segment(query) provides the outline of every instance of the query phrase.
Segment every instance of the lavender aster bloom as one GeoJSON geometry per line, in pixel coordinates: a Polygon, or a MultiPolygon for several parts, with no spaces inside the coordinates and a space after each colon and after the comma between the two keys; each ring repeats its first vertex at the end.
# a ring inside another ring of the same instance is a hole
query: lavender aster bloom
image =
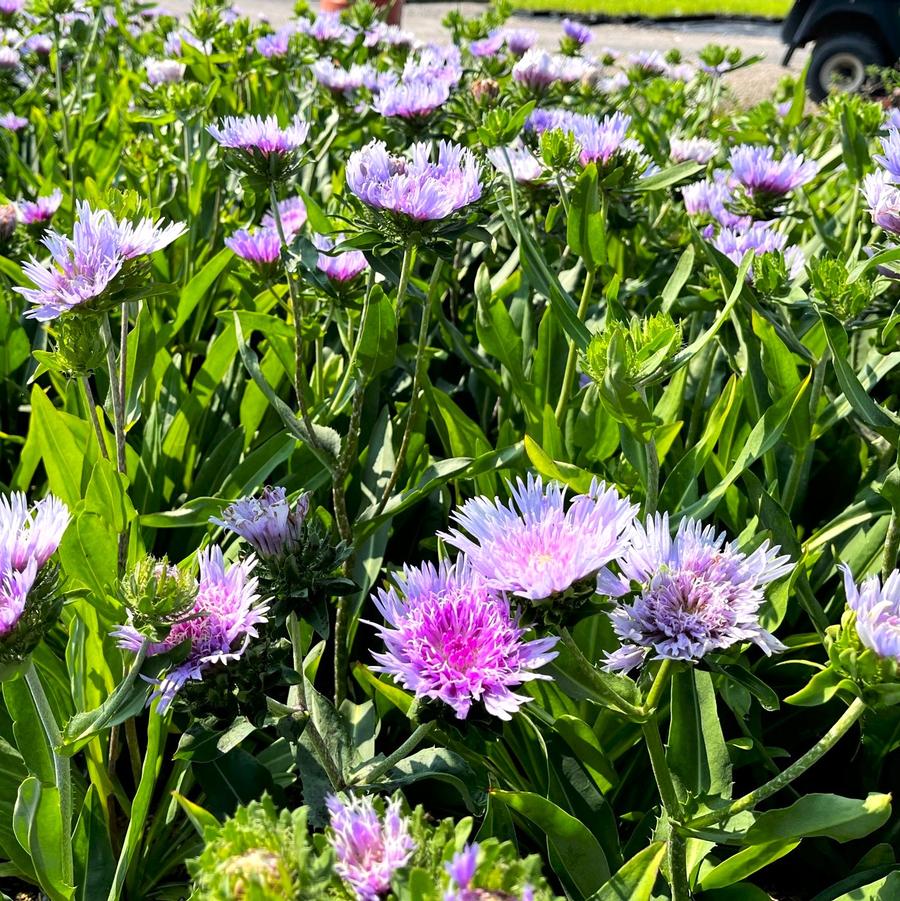
{"type": "Polygon", "coordinates": [[[900,189],[890,181],[890,177],[885,171],[878,171],[865,176],[863,183],[863,192],[874,222],[879,226],[887,231],[896,234],[900,233],[900,189]]]}
{"type": "Polygon", "coordinates": [[[354,28],[346,25],[341,21],[339,13],[319,13],[314,20],[299,20],[298,29],[319,42],[335,41],[345,44],[351,44],[357,32],[354,28]]]}
{"type": "Polygon", "coordinates": [[[23,9],[25,4],[25,0],[0,0],[0,13],[7,15],[13,15],[23,9]]]}
{"type": "Polygon", "coordinates": [[[512,55],[520,56],[532,48],[537,42],[539,38],[538,32],[533,29],[521,28],[504,28],[503,33],[507,48],[512,55]]]}
{"type": "Polygon", "coordinates": [[[52,50],[53,44],[52,40],[49,36],[41,34],[35,34],[27,38],[24,45],[27,51],[43,56],[48,56],[52,50]]]}
{"type": "Polygon", "coordinates": [[[694,137],[689,139],[671,138],[670,143],[670,158],[677,163],[692,160],[701,164],[706,164],[718,154],[719,148],[718,142],[708,139],[694,137]]]}
{"type": "Polygon", "coordinates": [[[225,117],[219,126],[211,125],[207,129],[211,136],[223,147],[248,152],[257,152],[263,154],[287,155],[296,151],[305,143],[309,130],[309,123],[305,122],[299,115],[295,116],[287,126],[281,127],[274,115],[263,116],[225,117]]]}
{"type": "Polygon", "coordinates": [[[440,107],[448,100],[451,85],[445,81],[424,78],[416,80],[407,80],[384,87],[373,103],[374,109],[383,116],[409,119],[425,117],[440,107]]]}
{"type": "Polygon", "coordinates": [[[480,58],[491,57],[498,55],[502,50],[506,40],[506,37],[502,29],[494,29],[484,38],[472,41],[468,47],[473,56],[480,58]]]}
{"type": "Polygon", "coordinates": [[[378,816],[371,797],[350,798],[345,801],[331,794],[326,800],[330,816],[331,840],[337,859],[334,869],[355,893],[358,901],[381,901],[389,891],[393,872],[407,864],[415,848],[415,843],[410,834],[408,820],[401,815],[399,801],[390,801],[382,818],[378,816]]]}
{"type": "Polygon", "coordinates": [[[353,65],[350,70],[346,70],[326,59],[320,59],[310,66],[312,74],[321,85],[336,93],[344,94],[360,88],[365,84],[368,76],[367,67],[353,65]]]}
{"type": "Polygon", "coordinates": [[[260,55],[268,59],[284,57],[288,54],[292,37],[297,33],[297,25],[289,24],[280,28],[272,34],[261,37],[256,41],[255,48],[260,55]]]}
{"type": "Polygon", "coordinates": [[[452,86],[456,85],[461,80],[463,71],[461,59],[461,52],[458,47],[452,45],[444,47],[433,45],[427,45],[418,52],[416,57],[409,58],[404,65],[401,81],[414,81],[422,78],[446,82],[452,86]]]}
{"type": "MultiPolygon", "coordinates": [[[[802,273],[805,263],[805,258],[800,248],[794,247],[786,248],[787,236],[774,230],[768,225],[763,223],[756,223],[743,230],[723,228],[713,240],[713,245],[738,266],[748,250],[759,256],[768,253],[783,252],[790,276],[793,280],[802,273]]],[[[752,275],[748,271],[748,279],[752,275]]]]}
{"type": "Polygon", "coordinates": [[[279,259],[281,251],[281,243],[280,236],[274,228],[262,228],[252,232],[246,229],[240,229],[224,241],[225,245],[239,257],[257,266],[264,267],[271,265],[279,259]]]}
{"type": "Polygon", "coordinates": [[[656,50],[650,51],[639,51],[628,54],[627,61],[629,66],[645,73],[662,75],[667,73],[669,66],[663,54],[656,50]]]}
{"type": "Polygon", "coordinates": [[[248,542],[262,559],[281,556],[297,547],[302,531],[302,527],[309,510],[310,494],[303,493],[293,505],[288,501],[284,487],[265,487],[258,497],[253,496],[245,497],[225,508],[221,519],[211,517],[210,522],[235,533],[248,542]]]}
{"type": "Polygon", "coordinates": [[[145,64],[148,83],[154,86],[162,84],[182,82],[187,65],[173,59],[166,59],[160,60],[148,59],[145,64]]]}
{"type": "MultiPolygon", "coordinates": [[[[189,617],[173,625],[165,639],[159,642],[150,642],[146,649],[148,657],[166,653],[185,641],[191,642],[187,658],[156,683],[156,690],[152,699],[159,699],[158,712],[163,713],[171,704],[179,690],[190,680],[201,681],[207,668],[240,659],[252,638],[258,637],[257,626],[267,621],[268,603],[261,601],[257,592],[258,582],[251,574],[257,562],[253,556],[226,568],[221,548],[213,547],[198,552],[200,574],[196,599],[189,617]]],[[[121,649],[137,653],[145,644],[145,637],[128,622],[111,633],[121,649]]]]}
{"type": "Polygon", "coordinates": [[[628,149],[625,145],[627,131],[631,123],[631,116],[617,112],[606,116],[593,127],[576,134],[582,148],[580,158],[583,166],[593,161],[605,166],[621,149],[628,149]]]}
{"type": "Polygon", "coordinates": [[[13,70],[18,68],[20,64],[20,54],[15,48],[3,44],[0,48],[0,70],[13,70]]]}
{"type": "Polygon", "coordinates": [[[507,505],[495,498],[480,496],[468,501],[450,517],[462,530],[455,528],[441,535],[449,544],[465,553],[470,564],[492,589],[510,592],[533,601],[540,601],[564,592],[583,580],[592,579],[600,569],[623,552],[626,546],[624,535],[633,520],[637,507],[620,498],[615,490],[595,480],[587,494],[576,495],[565,510],[565,489],[555,481],[544,487],[541,477],[529,474],[526,483],[519,479],[509,488],[513,498],[507,505]]]}
{"type": "Polygon", "coordinates": [[[385,652],[373,655],[379,665],[372,669],[390,674],[401,686],[414,692],[416,697],[439,700],[453,708],[458,719],[466,719],[473,703],[482,703],[487,713],[507,721],[528,698],[511,690],[529,680],[550,678],[534,672],[555,657],[556,637],[524,641],[524,632],[504,595],[488,587],[462,556],[453,566],[443,561],[437,569],[429,563],[417,569],[405,567],[402,575],[395,576],[396,586],[378,590],[372,599],[387,623],[378,630],[385,643],[385,652]]]}
{"type": "Polygon", "coordinates": [[[62,191],[57,188],[49,195],[39,197],[34,201],[23,201],[18,204],[19,216],[24,224],[29,225],[46,222],[50,220],[61,205],[63,198],[62,191]]]}
{"type": "Polygon", "coordinates": [[[42,568],[57,549],[70,520],[68,507],[52,494],[30,506],[24,493],[16,492],[10,495],[0,495],[0,567],[23,570],[33,561],[38,569],[42,568]]]}
{"type": "Polygon", "coordinates": [[[616,93],[628,88],[631,83],[626,73],[619,71],[610,76],[598,79],[595,83],[595,87],[599,93],[608,94],[616,93]]]}
{"type": "Polygon", "coordinates": [[[710,215],[721,225],[742,230],[750,227],[753,219],[749,216],[740,216],[727,209],[733,200],[729,177],[725,173],[717,172],[713,178],[687,185],[682,189],[682,196],[686,210],[691,215],[710,215]]]}
{"type": "Polygon", "coordinates": [[[873,160],[883,167],[890,175],[892,181],[900,181],[900,130],[891,126],[887,135],[881,139],[882,154],[873,154],[873,160]]]}
{"type": "Polygon", "coordinates": [[[371,47],[382,45],[398,47],[402,46],[410,47],[416,42],[413,34],[394,25],[390,25],[380,20],[376,20],[366,31],[364,41],[364,46],[371,47]]]}
{"type": "Polygon", "coordinates": [[[344,237],[341,233],[332,238],[324,235],[314,234],[311,239],[315,247],[320,251],[317,262],[317,268],[334,281],[343,282],[351,280],[368,268],[368,263],[362,251],[351,250],[335,254],[330,253],[338,242],[344,237]]]}
{"type": "Polygon", "coordinates": [[[0,495],[0,639],[12,632],[25,612],[28,595],[34,584],[38,573],[57,549],[70,520],[68,508],[59,500],[50,494],[30,508],[25,494],[18,492],[10,495],[0,495]]]}
{"type": "Polygon", "coordinates": [[[855,628],[861,642],[879,657],[892,659],[900,663],[900,572],[893,570],[882,586],[879,576],[874,575],[864,580],[860,586],[856,585],[850,567],[842,564],[840,568],[843,572],[845,589],[848,605],[856,614],[855,628]]]}
{"type": "Polygon", "coordinates": [[[33,257],[23,267],[24,274],[35,284],[37,288],[13,288],[37,307],[26,312],[26,316],[47,322],[81,305],[101,297],[128,261],[150,254],[168,245],[187,230],[183,223],[166,224],[146,218],[137,222],[117,221],[108,210],[93,210],[85,200],[76,206],[76,218],[72,239],[49,230],[41,241],[51,253],[50,263],[40,263],[33,257]]]}
{"type": "Polygon", "coordinates": [[[506,156],[503,148],[497,147],[490,148],[487,152],[488,159],[498,172],[504,175],[508,175],[511,168],[514,179],[520,184],[532,184],[540,180],[545,175],[542,163],[537,159],[521,140],[517,138],[517,141],[506,148],[506,156]]]}
{"type": "MultiPolygon", "coordinates": [[[[278,202],[277,207],[279,215],[286,238],[289,240],[299,233],[307,220],[307,213],[305,203],[301,197],[295,196],[278,202]]],[[[269,210],[264,216],[261,222],[263,228],[277,231],[277,224],[272,210],[269,210]]]]}
{"type": "Polygon", "coordinates": [[[0,116],[0,127],[9,131],[17,132],[29,124],[29,120],[10,112],[0,116]]]}
{"type": "Polygon", "coordinates": [[[594,38],[590,28],[581,23],[565,18],[562,22],[562,29],[565,35],[577,44],[584,46],[594,38]]]}
{"type": "Polygon", "coordinates": [[[513,79],[535,90],[545,89],[555,82],[570,83],[579,81],[591,71],[592,67],[584,59],[551,53],[534,48],[527,51],[515,64],[512,71],[513,79]]]}
{"type": "Polygon", "coordinates": [[[613,576],[607,569],[598,580],[598,591],[618,598],[631,592],[631,582],[641,585],[633,603],[621,605],[610,614],[614,629],[623,646],[609,655],[604,666],[611,671],[629,671],[649,658],[696,661],[712,651],[723,650],[740,642],[752,641],[768,655],[783,650],[783,645],[758,622],[766,585],[788,574],[793,566],[788,556],[778,556],[779,547],[770,547],[767,541],[749,555],[741,552],[735,543],[726,543],[724,532],[717,536],[713,528],[690,518],[681,519],[675,538],[670,536],[668,515],[656,516],[634,524],[630,546],[619,560],[620,576],[613,576]]]}
{"type": "Polygon", "coordinates": [[[389,155],[385,142],[374,140],[362,149],[351,154],[346,167],[347,184],[352,192],[372,208],[401,214],[417,221],[431,221],[443,219],[481,197],[480,169],[471,150],[445,141],[439,142],[437,162],[432,161],[432,147],[423,142],[412,145],[409,158],[389,155]]]}
{"type": "Polygon", "coordinates": [[[785,153],[781,159],[775,159],[773,146],[760,147],[744,144],[732,149],[729,160],[735,178],[752,194],[765,194],[782,196],[811,180],[819,170],[815,161],[805,161],[802,154],[785,153]]]}

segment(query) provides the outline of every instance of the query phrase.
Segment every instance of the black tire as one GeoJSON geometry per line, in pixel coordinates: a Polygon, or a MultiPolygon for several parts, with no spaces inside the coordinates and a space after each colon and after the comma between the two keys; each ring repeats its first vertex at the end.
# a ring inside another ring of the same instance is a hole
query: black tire
{"type": "Polygon", "coordinates": [[[808,93],[817,102],[821,102],[833,90],[860,91],[866,82],[865,69],[872,65],[884,66],[889,63],[883,50],[877,41],[866,33],[852,32],[845,35],[835,36],[817,42],[813,51],[806,81],[808,93]],[[843,85],[837,80],[843,78],[843,85]]]}

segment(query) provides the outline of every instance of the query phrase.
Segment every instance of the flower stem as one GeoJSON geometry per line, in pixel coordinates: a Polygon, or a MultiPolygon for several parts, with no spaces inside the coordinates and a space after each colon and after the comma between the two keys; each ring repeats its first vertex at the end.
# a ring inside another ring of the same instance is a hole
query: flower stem
{"type": "MultiPolygon", "coordinates": [[[[577,366],[578,349],[574,340],[570,340],[568,352],[562,385],[555,413],[557,425],[561,427],[565,416],[571,391],[574,384],[577,366]]],[[[596,270],[587,270],[585,282],[577,312],[579,321],[584,321],[590,301],[596,274],[596,270]]]]}
{"type": "Polygon", "coordinates": [[[54,16],[54,26],[55,38],[54,55],[55,59],[54,72],[58,108],[61,120],[63,147],[69,174],[71,203],[74,211],[75,205],[75,183],[74,162],[71,155],[71,145],[68,124],[68,118],[64,103],[61,52],[61,29],[59,16],[54,16]]]}
{"type": "Polygon", "coordinates": [[[410,279],[415,258],[416,246],[413,242],[405,246],[401,264],[400,277],[397,290],[396,309],[396,318],[399,325],[399,323],[407,293],[410,279]]]}
{"type": "Polygon", "coordinates": [[[890,576],[891,572],[895,569],[897,561],[898,549],[900,549],[900,522],[896,508],[891,514],[883,554],[881,577],[882,575],[882,584],[890,576]]]}
{"type": "Polygon", "coordinates": [[[350,785],[359,785],[364,777],[367,784],[373,784],[399,762],[413,752],[418,745],[432,732],[437,725],[435,720],[418,726],[406,741],[392,753],[370,770],[365,771],[350,780],[350,785]]]}
{"type": "MultiPolygon", "coordinates": [[[[101,332],[106,347],[107,363],[113,412],[116,447],[117,472],[124,475],[126,471],[126,452],[125,413],[123,404],[124,392],[120,382],[124,375],[125,366],[123,362],[125,354],[124,343],[120,351],[120,367],[117,372],[115,349],[108,312],[101,318],[101,332]]],[[[118,545],[118,573],[123,574],[127,557],[128,533],[126,524],[125,530],[119,534],[118,545]]],[[[122,314],[124,322],[121,333],[127,336],[127,311],[123,308],[122,314]]]]}
{"type": "Polygon", "coordinates": [[[609,685],[601,679],[600,675],[595,668],[585,656],[566,627],[561,626],[558,631],[562,641],[569,651],[577,667],[579,674],[603,702],[627,715],[640,719],[646,718],[644,710],[628,702],[609,685]]]}
{"type": "Polygon", "coordinates": [[[652,434],[645,444],[645,449],[647,469],[647,482],[644,509],[645,516],[650,517],[656,514],[658,505],[660,472],[658,451],[652,434]]]}
{"type": "Polygon", "coordinates": [[[80,380],[89,414],[94,430],[100,452],[103,458],[108,460],[109,456],[100,424],[96,409],[96,404],[88,375],[81,375],[80,380]]]}
{"type": "Polygon", "coordinates": [[[408,450],[418,406],[418,397],[424,366],[431,307],[435,287],[442,271],[443,261],[438,260],[430,284],[428,295],[423,306],[416,349],[415,365],[412,389],[404,430],[393,470],[383,491],[374,515],[378,516],[382,513],[397,483],[408,450]]]}
{"type": "MultiPolygon", "coordinates": [[[[307,377],[302,352],[303,345],[302,326],[302,313],[294,279],[285,262],[285,272],[291,303],[291,308],[295,334],[295,390],[302,422],[308,434],[309,443],[317,450],[321,451],[322,447],[316,435],[306,402],[307,377]]],[[[287,242],[280,212],[278,208],[278,200],[274,182],[270,182],[269,190],[272,213],[280,240],[283,255],[287,248],[287,242]]]]}
{"type": "Polygon", "coordinates": [[[801,775],[829,751],[847,732],[866,710],[866,703],[857,697],[827,733],[805,754],[789,767],[763,785],[733,802],[726,808],[712,812],[692,820],[685,824],[686,828],[697,829],[717,824],[754,807],[759,803],[780,791],[801,775]]]}
{"type": "Polygon", "coordinates": [[[35,704],[36,709],[53,754],[56,785],[59,795],[61,819],[62,865],[62,878],[66,885],[74,885],[74,874],[71,839],[72,809],[72,791],[70,759],[59,754],[58,749],[62,742],[62,737],[51,707],[33,662],[30,662],[24,676],[35,704]]]}
{"type": "Polygon", "coordinates": [[[667,658],[663,660],[657,672],[653,682],[644,702],[643,707],[644,711],[651,715],[658,706],[663,693],[670,679],[672,666],[672,660],[667,658]]]}
{"type": "Polygon", "coordinates": [[[676,826],[681,820],[682,810],[667,762],[656,719],[652,718],[641,726],[661,800],[669,822],[670,830],[667,842],[667,851],[669,870],[669,878],[673,901],[687,901],[690,896],[686,857],[686,843],[684,837],[676,831],[676,826]]]}

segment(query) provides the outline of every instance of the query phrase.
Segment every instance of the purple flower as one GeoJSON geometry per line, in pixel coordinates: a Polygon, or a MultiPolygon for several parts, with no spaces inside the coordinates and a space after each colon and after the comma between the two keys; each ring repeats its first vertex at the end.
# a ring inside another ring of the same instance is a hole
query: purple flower
{"type": "Polygon", "coordinates": [[[645,73],[663,75],[667,73],[669,65],[662,53],[657,50],[650,51],[639,51],[628,54],[627,61],[629,66],[645,73]]]}
{"type": "Polygon", "coordinates": [[[265,155],[288,155],[298,150],[305,143],[309,130],[309,124],[297,114],[286,127],[281,127],[274,115],[265,116],[225,117],[220,126],[210,125],[207,129],[211,136],[223,147],[252,153],[256,152],[265,155]]]}
{"type": "MultiPolygon", "coordinates": [[[[278,202],[277,208],[286,239],[289,240],[299,233],[307,220],[307,213],[305,203],[301,197],[295,196],[278,202]]],[[[273,211],[269,210],[264,216],[261,222],[262,228],[274,230],[277,235],[277,225],[273,211]]]]}
{"type": "Polygon", "coordinates": [[[30,509],[24,492],[16,492],[10,495],[0,495],[0,568],[23,570],[33,561],[38,569],[42,568],[57,549],[70,520],[68,506],[51,494],[36,502],[30,509]]]}
{"type": "Polygon", "coordinates": [[[390,25],[380,20],[376,20],[366,31],[364,41],[364,47],[374,47],[380,45],[399,47],[403,46],[410,47],[415,43],[414,35],[394,25],[390,25]]]}
{"type": "Polygon", "coordinates": [[[167,224],[147,218],[134,222],[127,221],[118,222],[108,210],[93,210],[85,200],[76,205],[76,218],[72,239],[49,230],[41,242],[50,250],[51,260],[47,263],[40,263],[33,257],[23,267],[24,274],[35,284],[37,288],[13,288],[37,307],[26,312],[27,317],[49,321],[103,295],[128,261],[147,255],[165,247],[186,231],[184,223],[167,224]]]}
{"type": "Polygon", "coordinates": [[[162,84],[182,82],[187,65],[173,59],[158,60],[154,59],[148,59],[145,64],[148,83],[154,86],[162,84]]]}
{"type": "Polygon", "coordinates": [[[601,121],[593,120],[596,124],[575,134],[581,145],[580,160],[584,166],[593,161],[606,166],[616,153],[624,149],[631,149],[626,143],[626,135],[632,119],[629,115],[617,112],[606,116],[601,121]]]}
{"type": "Polygon", "coordinates": [[[883,167],[890,175],[892,181],[900,181],[900,130],[891,126],[886,137],[881,138],[882,154],[873,154],[873,160],[883,167]]]}
{"type": "Polygon", "coordinates": [[[575,584],[594,577],[599,570],[625,550],[624,535],[633,520],[637,508],[619,497],[616,491],[595,480],[587,494],[576,495],[565,510],[565,489],[555,481],[544,487],[541,477],[529,474],[526,483],[519,478],[510,488],[512,500],[504,505],[499,499],[480,496],[467,501],[450,518],[466,532],[456,528],[440,535],[450,544],[466,554],[468,561],[490,588],[510,592],[533,601],[543,600],[566,591],[575,584]]]}
{"type": "Polygon", "coordinates": [[[692,80],[696,74],[696,69],[691,65],[687,63],[668,65],[665,74],[668,78],[674,81],[682,81],[687,82],[692,80]]]}
{"type": "Polygon", "coordinates": [[[742,230],[750,227],[753,219],[749,216],[740,216],[731,212],[728,207],[733,201],[733,191],[728,174],[721,172],[716,172],[713,178],[687,185],[681,191],[686,210],[691,215],[701,215],[708,214],[723,226],[742,230]]]}
{"type": "Polygon", "coordinates": [[[590,28],[581,23],[565,18],[562,22],[562,29],[565,35],[577,44],[584,46],[594,38],[590,28]]]}
{"type": "Polygon", "coordinates": [[[366,83],[369,72],[368,67],[353,65],[350,70],[346,70],[327,59],[319,59],[310,66],[312,74],[321,85],[336,93],[348,93],[361,87],[366,83]]]}
{"type": "Polygon", "coordinates": [[[224,241],[225,245],[238,256],[255,265],[262,267],[270,266],[280,258],[281,248],[281,241],[278,232],[273,228],[261,228],[252,232],[246,229],[240,229],[224,241]]]}
{"type": "Polygon", "coordinates": [[[880,170],[865,176],[863,183],[863,192],[874,222],[879,226],[887,231],[896,234],[900,233],[900,188],[891,182],[888,174],[880,170]]]}
{"type": "Polygon", "coordinates": [[[512,55],[520,56],[532,48],[537,42],[539,38],[538,32],[533,29],[521,28],[504,28],[503,33],[507,48],[512,55]]]}
{"type": "Polygon", "coordinates": [[[443,105],[448,99],[450,92],[450,84],[446,81],[435,80],[430,78],[422,78],[415,80],[406,79],[397,83],[385,86],[373,102],[373,108],[383,116],[409,119],[425,117],[443,105]]]}
{"type": "Polygon", "coordinates": [[[878,656],[900,662],[900,572],[893,570],[882,586],[879,576],[874,575],[864,580],[859,588],[855,583],[849,566],[841,564],[848,606],[856,613],[855,628],[861,642],[878,656]]]}
{"type": "Polygon", "coordinates": [[[313,20],[301,19],[298,24],[298,30],[319,42],[336,41],[346,45],[352,43],[356,34],[356,29],[346,25],[341,21],[339,13],[321,13],[313,20]]]}
{"type": "Polygon", "coordinates": [[[681,519],[675,538],[670,536],[668,514],[634,523],[630,546],[619,560],[620,576],[614,576],[607,570],[598,578],[598,592],[619,598],[632,592],[632,582],[640,586],[634,602],[621,605],[609,615],[622,646],[608,656],[604,666],[611,671],[629,671],[649,658],[696,661],[712,651],[722,650],[748,640],[758,645],[767,655],[783,650],[783,645],[759,624],[759,610],[764,600],[764,586],[789,573],[794,565],[766,541],[750,554],[742,553],[735,543],[726,543],[724,532],[717,536],[713,528],[690,518],[681,519]]]}
{"type": "Polygon", "coordinates": [[[403,71],[401,81],[415,81],[421,79],[427,79],[446,82],[451,86],[455,86],[461,80],[463,72],[460,49],[454,45],[446,46],[426,45],[418,51],[417,56],[407,59],[403,71]]]}
{"type": "Polygon", "coordinates": [[[455,853],[452,859],[443,866],[457,889],[462,890],[469,889],[477,871],[479,846],[477,842],[465,844],[461,851],[455,853]]]}
{"type": "Polygon", "coordinates": [[[351,280],[368,268],[368,263],[362,251],[351,250],[335,254],[331,253],[337,243],[343,239],[343,235],[339,234],[332,238],[324,235],[314,234],[311,239],[315,247],[320,251],[317,262],[317,268],[334,281],[343,282],[351,280]]]}
{"type": "MultiPolygon", "coordinates": [[[[752,251],[757,256],[769,253],[783,252],[790,276],[793,280],[802,273],[805,263],[805,258],[801,249],[793,246],[786,249],[787,236],[774,230],[767,223],[756,223],[745,229],[722,228],[713,240],[713,245],[733,262],[739,266],[747,251],[752,251]]],[[[748,271],[748,279],[752,276],[748,271]]]]}
{"type": "Polygon", "coordinates": [[[62,191],[57,188],[49,195],[39,197],[34,201],[22,201],[18,204],[19,216],[24,224],[29,225],[46,222],[50,220],[61,205],[63,198],[62,191]]]}
{"type": "Polygon", "coordinates": [[[186,44],[204,54],[208,54],[212,52],[213,46],[211,41],[202,41],[191,33],[184,29],[180,29],[169,33],[164,44],[164,51],[168,57],[177,57],[182,55],[183,49],[182,44],[186,44]]]}
{"type": "Polygon", "coordinates": [[[17,132],[29,124],[29,120],[10,112],[0,116],[0,127],[9,131],[17,132]]]}
{"type": "Polygon", "coordinates": [[[491,57],[497,56],[501,51],[506,41],[506,36],[502,29],[494,29],[484,38],[472,41],[468,47],[473,56],[480,58],[491,57]]]}
{"type": "Polygon", "coordinates": [[[302,531],[302,527],[309,510],[310,494],[303,493],[293,505],[288,501],[284,487],[265,487],[258,497],[252,496],[244,497],[224,509],[221,520],[212,516],[210,522],[235,533],[248,542],[262,559],[281,556],[297,547],[302,531]]]}
{"type": "Polygon", "coordinates": [[[478,162],[470,150],[446,141],[439,142],[437,162],[432,161],[432,147],[424,142],[411,145],[410,158],[389,155],[385,142],[374,140],[362,149],[351,154],[346,167],[347,184],[352,192],[372,208],[401,214],[417,221],[441,220],[480,198],[482,190],[478,162]]]}
{"type": "Polygon", "coordinates": [[[619,92],[629,87],[630,81],[626,73],[619,71],[610,76],[598,79],[595,84],[597,91],[603,94],[610,94],[619,92]]]}
{"type": "Polygon", "coordinates": [[[718,142],[708,139],[694,137],[689,139],[671,138],[670,143],[670,158],[677,163],[692,160],[701,164],[706,164],[718,154],[719,146],[718,142]]]}
{"type": "MultiPolygon", "coordinates": [[[[156,690],[151,700],[159,698],[158,710],[161,714],[169,707],[179,690],[190,680],[200,681],[208,668],[216,664],[225,664],[240,659],[252,638],[258,637],[257,626],[267,621],[268,604],[261,601],[257,592],[258,582],[251,574],[257,562],[253,556],[226,568],[221,548],[212,547],[199,551],[198,556],[200,573],[196,599],[189,617],[173,625],[164,640],[147,644],[146,653],[150,656],[166,653],[187,640],[191,642],[187,657],[160,680],[155,682],[156,690]]],[[[147,639],[128,622],[111,633],[121,649],[138,653],[147,639]]]]}
{"type": "Polygon", "coordinates": [[[775,159],[773,146],[762,147],[744,144],[732,149],[729,160],[734,177],[752,194],[764,194],[782,196],[811,180],[817,174],[818,166],[815,161],[805,161],[802,154],[785,153],[780,159],[775,159]]]}
{"type": "Polygon", "coordinates": [[[52,50],[53,46],[52,40],[49,36],[41,34],[35,34],[27,38],[24,45],[26,50],[44,56],[48,56],[52,50]]]}
{"type": "Polygon", "coordinates": [[[13,631],[25,610],[27,599],[39,571],[57,549],[70,520],[67,506],[50,494],[30,508],[26,496],[20,492],[9,495],[0,495],[0,638],[13,631]]]}
{"type": "Polygon", "coordinates": [[[0,0],[0,13],[7,15],[14,15],[23,9],[25,4],[25,0],[0,0]]]}
{"type": "Polygon", "coordinates": [[[488,149],[487,156],[489,160],[498,172],[508,176],[511,167],[513,178],[520,184],[532,184],[540,180],[545,174],[543,165],[524,144],[519,138],[517,141],[505,148],[495,147],[488,149]]]}
{"type": "Polygon", "coordinates": [[[387,805],[383,817],[379,817],[371,797],[352,797],[346,800],[331,795],[326,800],[330,816],[331,841],[336,857],[335,870],[356,894],[358,901],[381,901],[389,892],[394,872],[408,863],[416,846],[410,834],[408,820],[401,815],[399,801],[394,800],[387,805]]]}
{"type": "Polygon", "coordinates": [[[462,556],[454,566],[443,560],[438,569],[428,563],[417,569],[405,567],[402,575],[395,576],[396,586],[378,590],[372,599],[387,623],[378,629],[386,650],[374,656],[379,665],[372,669],[390,674],[401,686],[414,692],[416,697],[439,700],[453,708],[458,719],[466,719],[473,703],[482,703],[487,713],[507,721],[528,698],[511,690],[529,680],[550,678],[534,672],[555,657],[556,637],[525,641],[524,632],[504,595],[488,587],[462,556]]]}
{"type": "Polygon", "coordinates": [[[15,48],[3,44],[0,48],[0,70],[13,70],[18,68],[20,64],[20,54],[15,48]]]}
{"type": "Polygon", "coordinates": [[[280,28],[272,34],[258,38],[255,44],[255,48],[260,55],[268,59],[284,57],[288,54],[292,37],[297,33],[297,26],[290,24],[280,28]]]}
{"type": "Polygon", "coordinates": [[[525,52],[513,67],[512,75],[515,80],[534,90],[543,90],[555,82],[570,83],[579,81],[592,71],[592,66],[580,57],[573,57],[560,54],[551,54],[546,51],[533,48],[525,52]]]}

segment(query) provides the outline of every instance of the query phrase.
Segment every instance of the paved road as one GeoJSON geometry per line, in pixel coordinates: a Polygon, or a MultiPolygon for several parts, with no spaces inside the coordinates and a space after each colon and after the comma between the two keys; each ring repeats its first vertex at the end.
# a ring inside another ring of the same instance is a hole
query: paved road
{"type": "MultiPolygon", "coordinates": [[[[779,38],[777,25],[725,22],[662,25],[640,24],[605,24],[594,26],[596,47],[607,46],[621,51],[652,50],[666,51],[676,46],[689,57],[710,42],[739,46],[746,54],[762,54],[766,60],[754,66],[728,75],[727,80],[741,101],[747,103],[756,102],[774,89],[779,79],[789,71],[795,74],[802,69],[807,55],[803,52],[796,53],[789,70],[784,69],[780,63],[784,49],[779,38]]],[[[424,3],[406,3],[403,26],[422,40],[445,40],[445,33],[440,24],[447,12],[457,9],[466,15],[476,15],[484,10],[484,4],[473,2],[428,2],[424,3]]],[[[236,0],[238,7],[252,14],[264,16],[274,24],[283,23],[290,17],[293,0],[236,0]]],[[[559,17],[515,15],[510,24],[533,28],[539,32],[541,45],[551,48],[557,44],[560,32],[559,17]]],[[[187,11],[191,0],[167,0],[166,6],[180,12],[187,11]]]]}

